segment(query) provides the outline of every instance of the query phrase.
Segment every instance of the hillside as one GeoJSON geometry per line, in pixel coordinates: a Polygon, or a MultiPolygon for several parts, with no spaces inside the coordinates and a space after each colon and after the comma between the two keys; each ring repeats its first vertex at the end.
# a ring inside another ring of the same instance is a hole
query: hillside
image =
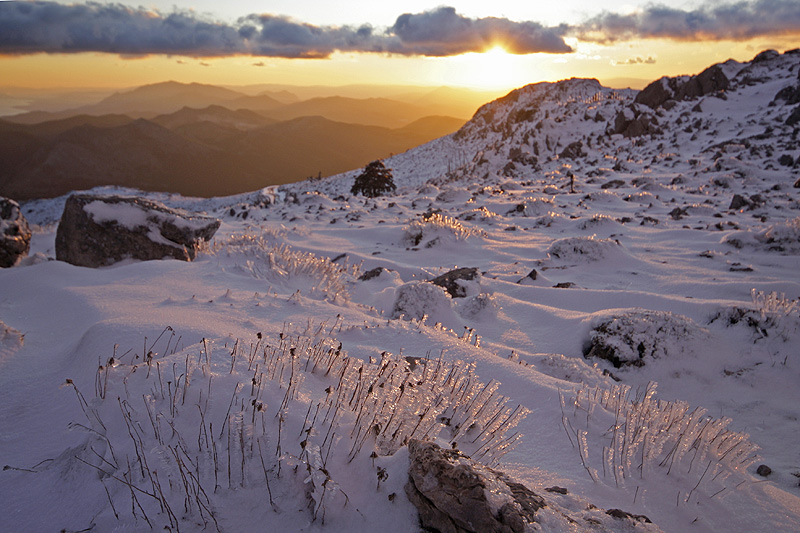
{"type": "MultiPolygon", "coordinates": [[[[792,532],[800,530],[800,358],[800,201],[799,195],[800,52],[766,52],[745,63],[727,61],[696,75],[656,80],[641,91],[608,89],[595,80],[575,79],[526,86],[485,105],[459,131],[387,159],[395,190],[372,199],[350,191],[360,170],[223,197],[204,198],[104,187],[92,193],[139,196],[220,220],[220,229],[192,262],[125,260],[103,268],[78,267],[55,259],[56,232],[66,197],[30,200],[21,206],[33,229],[31,256],[0,272],[0,424],[4,468],[0,475],[0,514],[7,529],[17,531],[145,530],[202,531],[420,531],[419,512],[408,484],[413,439],[436,442],[458,466],[472,460],[503,474],[510,484],[479,484],[459,466],[457,478],[501,522],[522,507],[528,512],[513,523],[516,531],[710,532],[792,532]]],[[[323,117],[308,117],[243,131],[245,152],[306,131],[339,131],[323,117]]],[[[170,130],[139,120],[127,127],[166,142],[170,130]]],[[[421,485],[437,490],[436,467],[421,485]]],[[[114,214],[95,205],[90,213],[106,220],[114,214]]],[[[456,502],[446,510],[471,514],[456,502]]]]}
{"type": "Polygon", "coordinates": [[[232,111],[220,105],[200,109],[187,108],[148,120],[115,115],[93,116],[85,115],[31,125],[0,122],[0,135],[7,140],[0,152],[0,194],[18,199],[53,197],[75,190],[111,185],[202,196],[228,195],[315,176],[335,174],[363,166],[373,160],[399,153],[456,130],[463,122],[445,117],[426,118],[399,129],[336,122],[320,117],[304,117],[278,123],[249,110],[232,111]]]}
{"type": "MultiPolygon", "coordinates": [[[[526,86],[484,106],[456,133],[388,160],[400,182],[416,187],[433,178],[440,182],[463,179],[472,182],[477,177],[491,181],[513,178],[524,181],[531,180],[563,188],[570,172],[580,181],[595,182],[613,178],[615,173],[657,177],[666,173],[700,179],[705,187],[717,176],[738,179],[738,175],[776,174],[790,187],[798,177],[796,127],[796,102],[791,99],[798,52],[780,54],[766,52],[749,63],[728,62],[710,67],[704,76],[675,78],[672,84],[696,87],[694,96],[663,94],[662,102],[654,108],[643,103],[644,97],[667,82],[659,79],[643,91],[608,89],[595,80],[575,79],[526,86]],[[719,87],[712,84],[703,92],[700,82],[719,70],[726,77],[719,87]],[[778,160],[784,155],[793,158],[788,166],[778,160]],[[791,96],[778,96],[782,90],[791,96]]],[[[334,177],[313,186],[322,191],[343,192],[348,177],[334,177]]]]}

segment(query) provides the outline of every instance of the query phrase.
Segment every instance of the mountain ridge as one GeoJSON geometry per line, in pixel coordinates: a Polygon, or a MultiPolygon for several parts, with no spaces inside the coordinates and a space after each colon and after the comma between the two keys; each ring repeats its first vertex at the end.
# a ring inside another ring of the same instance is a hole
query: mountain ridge
{"type": "MultiPolygon", "coordinates": [[[[783,54],[759,54],[752,62],[740,63],[730,60],[717,65],[717,70],[728,78],[727,89],[717,89],[682,100],[666,98],[654,109],[635,99],[662,83],[665,78],[654,81],[641,91],[603,87],[598,80],[573,78],[556,82],[542,82],[522,87],[480,107],[472,118],[457,132],[387,160],[386,164],[394,169],[397,186],[419,187],[430,180],[478,180],[490,178],[491,182],[510,178],[528,180],[547,175],[562,175],[565,181],[568,173],[585,178],[599,177],[616,167],[628,166],[628,160],[664,159],[664,152],[675,152],[682,160],[707,159],[704,151],[717,144],[729,144],[746,140],[756,146],[745,149],[765,154],[783,150],[795,160],[799,154],[793,128],[784,123],[791,111],[775,97],[779,91],[797,83],[794,71],[800,63],[800,54],[790,51],[783,54]],[[766,130],[770,132],[763,138],[755,138],[766,130]]],[[[307,185],[325,193],[342,194],[357,170],[307,185]]],[[[670,77],[678,84],[700,79],[702,73],[695,76],[670,77]]],[[[791,172],[796,180],[798,170],[796,166],[791,172]]],[[[777,157],[768,164],[778,167],[777,157]]],[[[639,164],[644,171],[652,165],[639,164]]]]}

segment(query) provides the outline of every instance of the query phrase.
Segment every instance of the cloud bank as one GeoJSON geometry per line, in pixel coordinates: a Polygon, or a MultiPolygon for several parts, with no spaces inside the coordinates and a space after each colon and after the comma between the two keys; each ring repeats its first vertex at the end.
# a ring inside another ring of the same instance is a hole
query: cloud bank
{"type": "Polygon", "coordinates": [[[562,39],[566,28],[547,28],[532,22],[515,22],[502,18],[471,19],[456,13],[454,8],[444,7],[419,14],[402,14],[393,27],[378,32],[371,26],[317,26],[270,14],[244,16],[234,24],[204,20],[193,12],[181,11],[165,14],[156,11],[117,4],[88,3],[67,5],[50,2],[0,2],[0,54],[103,52],[124,55],[162,54],[207,57],[241,55],[292,58],[325,58],[336,52],[364,52],[440,56],[482,51],[499,43],[514,53],[564,53],[573,51],[562,39]]]}
{"type": "Polygon", "coordinates": [[[318,26],[271,14],[250,14],[231,24],[205,19],[190,10],[167,13],[119,4],[84,3],[67,5],[52,2],[26,1],[0,2],[0,54],[104,52],[128,56],[159,54],[195,57],[218,57],[242,55],[290,58],[326,58],[337,52],[386,53],[409,56],[447,56],[482,51],[498,45],[515,54],[547,53],[556,54],[573,52],[564,37],[577,37],[581,40],[607,43],[626,40],[656,38],[679,40],[744,40],[756,37],[800,33],[800,7],[797,0],[758,0],[729,4],[714,3],[689,12],[655,4],[629,16],[605,12],[577,26],[561,25],[550,27],[531,21],[519,22],[497,17],[469,18],[457,13],[453,7],[442,7],[416,14],[406,13],[399,16],[392,27],[377,29],[367,24],[360,26],[318,26]]]}
{"type": "Polygon", "coordinates": [[[740,41],[756,38],[800,33],[800,2],[796,0],[757,0],[750,2],[742,1],[729,4],[714,2],[691,11],[685,11],[661,5],[651,5],[639,12],[627,15],[621,15],[607,12],[592,18],[574,29],[574,33],[580,40],[606,43],[639,39],[664,39],[680,41],[709,41],[729,40],[740,41]]]}
{"type": "Polygon", "coordinates": [[[403,49],[412,54],[431,56],[448,56],[469,52],[482,51],[500,44],[510,53],[525,54],[541,52],[550,53],[566,53],[574,51],[563,40],[568,26],[548,28],[534,22],[514,22],[507,19],[490,17],[475,19],[470,19],[456,13],[453,7],[440,7],[435,10],[416,14],[402,14],[389,31],[400,40],[403,49]]]}

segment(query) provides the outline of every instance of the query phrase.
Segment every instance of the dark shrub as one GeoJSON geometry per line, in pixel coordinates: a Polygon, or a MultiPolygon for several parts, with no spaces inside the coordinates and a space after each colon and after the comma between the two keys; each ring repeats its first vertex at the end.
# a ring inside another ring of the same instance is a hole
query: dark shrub
{"type": "Polygon", "coordinates": [[[372,198],[384,195],[395,191],[396,187],[393,180],[391,169],[387,169],[381,160],[377,160],[368,164],[360,175],[355,180],[350,192],[355,195],[360,194],[372,198]]]}

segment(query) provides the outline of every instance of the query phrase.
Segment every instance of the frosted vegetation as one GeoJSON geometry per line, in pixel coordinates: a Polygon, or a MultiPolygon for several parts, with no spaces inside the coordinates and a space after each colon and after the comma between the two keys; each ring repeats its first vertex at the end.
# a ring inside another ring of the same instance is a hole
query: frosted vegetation
{"type": "MultiPolygon", "coordinates": [[[[206,199],[149,193],[150,199],[222,219],[220,230],[195,261],[124,262],[96,270],[51,261],[63,198],[23,204],[35,234],[30,258],[0,273],[0,416],[2,458],[0,513],[9,530],[334,531],[419,531],[415,511],[405,494],[409,438],[422,438],[456,448],[538,491],[561,486],[570,494],[546,493],[578,516],[594,516],[590,504],[647,516],[664,531],[800,531],[800,388],[800,275],[797,268],[798,230],[797,169],[777,162],[782,155],[800,156],[786,118],[792,109],[774,95],[796,85],[800,54],[788,54],[752,64],[726,64],[731,88],[655,111],[632,102],[634,92],[609,90],[588,79],[529,86],[482,108],[460,132],[389,159],[396,191],[372,198],[349,192],[360,171],[231,197],[206,199]],[[659,131],[633,138],[609,131],[616,118],[647,114],[657,118],[659,131]],[[457,281],[462,298],[429,281],[465,266],[477,268],[475,277],[457,281]]],[[[542,531],[562,530],[543,519],[542,531]]]]}

